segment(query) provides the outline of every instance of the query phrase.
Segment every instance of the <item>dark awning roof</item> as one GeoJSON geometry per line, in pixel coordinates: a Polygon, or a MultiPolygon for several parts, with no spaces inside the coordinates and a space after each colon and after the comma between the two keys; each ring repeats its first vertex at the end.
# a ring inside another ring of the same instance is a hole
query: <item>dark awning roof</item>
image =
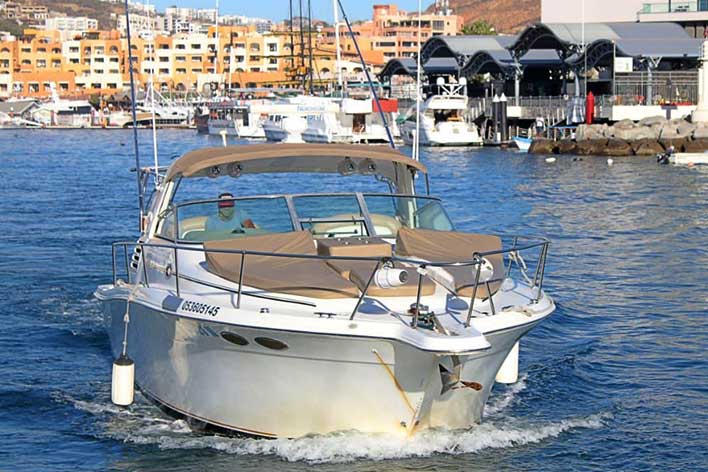
{"type": "Polygon", "coordinates": [[[588,45],[589,55],[591,47],[609,43],[617,46],[617,55],[632,57],[697,58],[702,41],[690,37],[680,25],[673,23],[626,23],[585,23],[583,32],[583,25],[579,23],[566,24],[552,23],[537,23],[526,28],[510,46],[510,51],[518,57],[522,57],[530,51],[536,49],[555,49],[564,52],[568,57],[574,54],[582,55],[583,44],[588,45]]]}

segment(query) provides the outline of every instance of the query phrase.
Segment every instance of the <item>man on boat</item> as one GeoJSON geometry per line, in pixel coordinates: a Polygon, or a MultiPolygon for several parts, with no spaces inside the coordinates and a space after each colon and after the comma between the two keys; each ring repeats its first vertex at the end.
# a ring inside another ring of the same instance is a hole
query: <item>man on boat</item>
{"type": "Polygon", "coordinates": [[[241,232],[245,229],[255,229],[256,226],[251,218],[244,212],[236,208],[235,202],[233,195],[227,191],[219,195],[217,204],[218,208],[217,214],[209,216],[206,223],[206,231],[229,231],[237,233],[241,232]]]}

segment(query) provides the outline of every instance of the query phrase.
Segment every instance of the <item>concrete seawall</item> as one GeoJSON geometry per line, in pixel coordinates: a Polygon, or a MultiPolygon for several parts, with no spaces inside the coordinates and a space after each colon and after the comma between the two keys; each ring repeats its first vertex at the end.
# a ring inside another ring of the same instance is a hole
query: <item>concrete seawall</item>
{"type": "Polygon", "coordinates": [[[672,146],[676,152],[699,152],[708,151],[708,123],[692,123],[684,119],[669,120],[660,116],[643,119],[639,123],[628,120],[620,121],[610,126],[606,124],[578,125],[574,139],[564,139],[556,141],[543,138],[534,139],[529,152],[536,154],[568,154],[610,156],[652,156],[663,152],[672,146]]]}

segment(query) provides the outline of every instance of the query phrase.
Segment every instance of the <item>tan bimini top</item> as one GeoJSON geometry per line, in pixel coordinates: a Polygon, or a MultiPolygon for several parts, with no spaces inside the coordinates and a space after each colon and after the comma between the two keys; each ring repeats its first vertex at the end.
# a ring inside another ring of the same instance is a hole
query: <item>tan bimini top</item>
{"type": "Polygon", "coordinates": [[[354,174],[374,174],[388,177],[400,187],[401,179],[410,179],[411,173],[404,170],[413,170],[427,173],[426,166],[387,146],[371,146],[336,144],[256,144],[206,148],[187,153],[173,163],[168,170],[166,177],[168,181],[180,176],[187,177],[202,177],[236,176],[248,173],[281,173],[300,172],[354,174]]]}

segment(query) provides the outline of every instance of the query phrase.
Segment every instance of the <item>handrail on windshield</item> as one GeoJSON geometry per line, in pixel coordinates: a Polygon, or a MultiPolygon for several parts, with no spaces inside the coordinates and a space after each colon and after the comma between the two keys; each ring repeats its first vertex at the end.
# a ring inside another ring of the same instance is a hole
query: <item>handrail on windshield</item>
{"type": "MultiPolygon", "coordinates": [[[[377,272],[382,265],[398,262],[412,266],[418,273],[418,280],[415,305],[412,309],[413,319],[411,325],[413,329],[417,328],[420,311],[420,301],[423,279],[429,268],[462,267],[475,267],[475,280],[464,326],[469,327],[473,316],[476,297],[480,281],[482,265],[486,256],[510,254],[509,269],[504,263],[504,278],[508,277],[513,263],[525,274],[526,267],[519,262],[519,252],[541,247],[540,253],[531,287],[537,290],[535,299],[530,301],[537,304],[541,297],[547,254],[550,240],[540,237],[525,237],[536,241],[522,245],[518,245],[519,236],[514,236],[513,244],[511,248],[480,252],[475,252],[470,260],[434,262],[397,256],[374,257],[370,256],[334,256],[314,254],[299,254],[230,249],[214,249],[182,245],[175,243],[148,243],[140,241],[120,241],[112,243],[113,284],[117,284],[116,248],[123,246],[126,269],[129,285],[131,280],[127,254],[129,246],[141,247],[138,265],[142,263],[143,283],[149,288],[148,273],[145,262],[146,248],[161,248],[173,251],[175,283],[175,291],[179,298],[180,292],[179,278],[183,277],[192,282],[214,288],[214,284],[194,278],[180,275],[178,255],[178,251],[191,251],[205,253],[236,254],[240,255],[240,265],[237,295],[236,308],[241,309],[242,288],[247,256],[258,256],[333,261],[339,260],[377,262],[349,318],[353,320],[365,298],[377,272]]],[[[487,288],[488,298],[492,314],[496,314],[489,283],[493,280],[487,280],[483,282],[487,288]]],[[[307,303],[259,294],[258,297],[272,299],[277,301],[311,305],[307,303]]],[[[170,277],[169,268],[165,268],[166,275],[170,277]]],[[[224,287],[218,287],[226,290],[230,290],[224,287]]]]}

